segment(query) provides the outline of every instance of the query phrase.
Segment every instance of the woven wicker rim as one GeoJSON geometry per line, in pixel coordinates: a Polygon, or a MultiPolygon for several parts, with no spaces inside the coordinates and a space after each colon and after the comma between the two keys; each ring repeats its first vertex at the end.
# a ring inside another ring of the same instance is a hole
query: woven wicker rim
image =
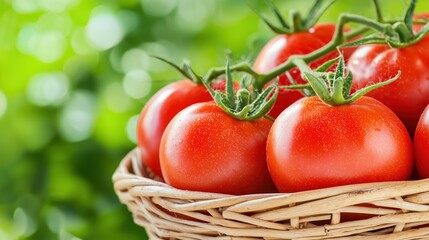
{"type": "Polygon", "coordinates": [[[136,224],[145,228],[151,239],[217,239],[221,240],[228,239],[247,240],[260,239],[353,239],[362,239],[366,240],[377,239],[403,239],[412,240],[429,239],[429,179],[397,182],[385,182],[351,185],[287,194],[280,193],[243,195],[237,196],[175,189],[156,178],[140,161],[138,149],[133,149],[122,161],[113,175],[114,189],[121,202],[127,206],[136,224]],[[356,220],[345,219],[343,213],[360,214],[370,214],[372,216],[356,220]]]}

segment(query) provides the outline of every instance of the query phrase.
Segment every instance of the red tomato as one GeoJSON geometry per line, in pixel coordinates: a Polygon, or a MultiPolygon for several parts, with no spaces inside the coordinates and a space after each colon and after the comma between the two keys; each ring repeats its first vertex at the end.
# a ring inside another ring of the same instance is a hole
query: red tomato
{"type": "MultiPolygon", "coordinates": [[[[429,12],[427,13],[421,13],[414,15],[414,20],[426,21],[429,20],[429,12]]],[[[424,25],[425,24],[414,24],[413,27],[414,32],[418,32],[424,25]]]]}
{"type": "Polygon", "coordinates": [[[195,104],[181,111],[168,125],[161,140],[160,155],[161,167],[165,181],[172,186],[180,189],[231,194],[242,194],[276,192],[275,188],[269,174],[266,162],[266,152],[265,148],[268,133],[272,124],[270,120],[264,118],[250,122],[237,120],[226,113],[213,102],[195,104]]]}
{"type": "Polygon", "coordinates": [[[271,129],[267,143],[267,159],[270,172],[274,182],[280,192],[292,192],[358,183],[397,180],[405,180],[410,177],[413,166],[413,155],[411,139],[399,118],[388,108],[377,100],[367,97],[363,97],[350,104],[337,106],[331,106],[324,103],[316,96],[299,100],[284,111],[275,121],[271,129]]]}
{"type": "Polygon", "coordinates": [[[162,177],[159,161],[159,146],[164,130],[173,117],[180,111],[190,105],[200,102],[211,101],[212,97],[204,86],[194,83],[189,80],[184,80],[180,81],[174,82],[161,89],[147,102],[140,115],[137,127],[137,141],[141,154],[141,158],[145,165],[157,175],[162,177]]]}
{"type": "MultiPolygon", "coordinates": [[[[306,32],[295,33],[290,35],[285,34],[279,35],[272,39],[262,50],[255,61],[254,70],[259,73],[265,73],[270,71],[287,60],[290,56],[300,54],[308,54],[322,47],[332,40],[336,26],[333,24],[319,24],[310,29],[306,32]]],[[[276,103],[271,110],[269,115],[275,118],[288,106],[297,100],[303,97],[303,94],[297,90],[279,89],[279,92],[276,103]]],[[[327,61],[338,56],[338,51],[333,51],[333,52],[309,64],[310,68],[316,68],[327,61]]],[[[289,72],[294,79],[299,83],[306,83],[301,77],[300,72],[296,67],[289,72]]],[[[290,81],[286,76],[286,74],[281,74],[279,80],[279,86],[290,85],[290,81]]],[[[354,50],[354,48],[348,48],[344,49],[345,60],[349,57],[354,50]]]]}
{"type": "MultiPolygon", "coordinates": [[[[391,48],[387,45],[367,45],[359,47],[350,58],[348,64],[348,68],[353,74],[353,84],[352,91],[355,91],[370,84],[388,79],[394,76],[401,70],[401,75],[398,80],[389,85],[370,92],[367,95],[380,101],[393,110],[403,122],[412,136],[420,116],[424,109],[429,103],[429,59],[427,56],[429,53],[429,36],[425,36],[422,40],[415,44],[404,48],[391,48]]],[[[421,26],[414,26],[415,30],[421,26]]]]}
{"type": "Polygon", "coordinates": [[[426,107],[419,120],[416,129],[414,137],[414,146],[416,165],[417,170],[419,178],[429,178],[429,107],[426,107]]]}

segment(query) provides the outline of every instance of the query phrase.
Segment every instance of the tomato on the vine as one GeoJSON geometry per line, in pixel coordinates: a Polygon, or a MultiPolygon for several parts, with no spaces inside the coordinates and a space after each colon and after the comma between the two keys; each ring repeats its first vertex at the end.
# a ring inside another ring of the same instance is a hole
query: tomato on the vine
{"type": "MultiPolygon", "coordinates": [[[[257,57],[254,64],[254,70],[259,73],[266,73],[288,60],[291,55],[301,55],[310,53],[324,46],[331,41],[334,35],[336,26],[335,24],[325,23],[327,24],[318,24],[306,31],[290,34],[280,34],[267,43],[257,57]]],[[[287,89],[279,89],[279,94],[276,103],[271,110],[269,115],[275,118],[287,107],[297,100],[305,96],[300,91],[287,89]]],[[[338,51],[334,51],[317,60],[310,63],[310,68],[316,68],[325,62],[338,56],[338,51]]],[[[297,68],[293,68],[289,72],[293,79],[298,83],[302,84],[306,82],[301,77],[300,72],[297,68]]],[[[286,74],[279,75],[279,86],[285,86],[291,84],[286,74]]],[[[349,57],[354,50],[354,48],[346,48],[342,51],[346,59],[349,57]]]]}
{"type": "Polygon", "coordinates": [[[418,122],[414,136],[414,148],[416,164],[417,173],[419,178],[429,178],[429,151],[428,153],[429,145],[429,104],[423,112],[418,122]]]}
{"type": "MultiPolygon", "coordinates": [[[[363,87],[393,76],[399,71],[401,72],[400,78],[395,82],[387,86],[371,92],[367,95],[380,101],[393,110],[403,122],[407,128],[411,136],[413,135],[418,121],[421,114],[425,108],[429,103],[429,59],[427,56],[429,53],[429,35],[417,42],[411,45],[400,48],[393,48],[387,45],[379,44],[365,45],[358,48],[350,58],[348,66],[354,77],[353,86],[353,92],[363,87]]],[[[422,25],[413,25],[415,31],[420,29],[422,25]]]]}
{"type": "MultiPolygon", "coordinates": [[[[159,144],[164,130],[173,117],[181,110],[195,103],[202,102],[211,101],[212,97],[205,87],[204,85],[195,83],[189,80],[183,80],[171,83],[158,91],[146,104],[141,112],[137,126],[137,141],[139,149],[141,153],[141,158],[145,165],[157,175],[162,177],[159,161],[159,144]]],[[[225,86],[224,81],[221,81],[217,84],[219,88],[225,86]]]]}
{"type": "Polygon", "coordinates": [[[266,142],[268,133],[272,124],[270,120],[263,118],[253,121],[241,121],[232,117],[213,102],[193,104],[176,115],[167,127],[161,140],[160,155],[161,167],[165,181],[172,186],[181,189],[231,194],[242,194],[275,192],[276,190],[269,174],[266,162],[266,142]]]}
{"type": "Polygon", "coordinates": [[[316,96],[299,100],[284,111],[275,121],[269,135],[267,145],[267,156],[269,168],[274,181],[279,191],[284,192],[293,192],[349,184],[396,180],[404,180],[409,179],[413,166],[412,142],[403,124],[393,112],[378,101],[368,97],[363,97],[350,104],[338,106],[330,106],[323,102],[316,96]]]}

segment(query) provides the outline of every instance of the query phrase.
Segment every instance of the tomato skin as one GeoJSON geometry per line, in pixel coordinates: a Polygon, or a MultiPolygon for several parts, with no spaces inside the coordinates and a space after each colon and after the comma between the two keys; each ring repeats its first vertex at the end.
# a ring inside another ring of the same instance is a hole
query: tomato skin
{"type": "Polygon", "coordinates": [[[275,121],[271,129],[267,142],[267,161],[272,178],[280,192],[294,192],[342,185],[369,182],[399,180],[406,180],[410,177],[413,166],[413,155],[411,139],[399,118],[389,109],[378,101],[368,97],[363,97],[351,104],[338,106],[331,106],[324,103],[316,96],[299,100],[284,111],[275,121]]]}
{"type": "MultiPolygon", "coordinates": [[[[414,20],[428,20],[429,18],[429,12],[425,12],[423,13],[419,13],[414,15],[414,20]]],[[[414,24],[413,27],[414,32],[416,33],[421,30],[421,28],[426,24],[414,24]]]]}
{"type": "Polygon", "coordinates": [[[417,174],[418,172],[418,178],[422,179],[423,178],[429,178],[429,105],[423,112],[418,122],[415,133],[414,138],[414,148],[416,164],[417,174]]]}
{"type": "MultiPolygon", "coordinates": [[[[391,48],[387,45],[367,45],[359,47],[350,58],[348,64],[348,68],[353,74],[353,79],[352,92],[369,85],[378,82],[384,81],[395,76],[401,70],[401,76],[396,81],[388,85],[370,92],[367,95],[380,101],[394,111],[404,123],[408,130],[411,136],[413,136],[417,123],[422,112],[429,103],[429,59],[427,56],[429,53],[429,36],[425,36],[419,43],[399,49],[391,48]]],[[[418,29],[418,26],[413,27],[418,29]]]]}
{"type": "Polygon", "coordinates": [[[272,122],[265,118],[250,122],[237,120],[228,115],[213,102],[196,103],[177,114],[167,127],[161,141],[160,154],[161,167],[165,181],[172,186],[180,189],[230,194],[241,194],[277,192],[269,174],[266,162],[266,140],[272,122]]]}
{"type": "MultiPolygon", "coordinates": [[[[254,65],[254,70],[259,73],[265,73],[270,71],[284,62],[287,61],[290,56],[300,54],[307,54],[316,50],[322,47],[332,40],[336,27],[335,24],[319,24],[311,28],[307,31],[288,35],[284,34],[278,35],[267,43],[259,54],[254,65]]],[[[287,107],[297,100],[305,96],[299,90],[279,89],[279,92],[276,103],[271,110],[269,114],[270,116],[275,118],[287,107]]],[[[311,68],[315,68],[327,61],[338,56],[338,51],[334,51],[321,58],[308,64],[311,68]]],[[[300,71],[296,68],[289,71],[292,77],[299,83],[305,83],[305,81],[301,78],[300,71]]],[[[290,82],[285,73],[279,76],[279,86],[283,86],[290,85],[290,82]]],[[[342,51],[346,60],[354,50],[354,48],[347,48],[342,51]]]]}
{"type": "Polygon", "coordinates": [[[137,128],[137,143],[140,150],[143,163],[157,175],[161,177],[162,175],[159,162],[159,146],[164,129],[177,113],[183,109],[195,103],[202,102],[211,101],[212,97],[204,86],[194,83],[189,80],[182,80],[170,84],[159,90],[145,105],[139,117],[137,128]]]}

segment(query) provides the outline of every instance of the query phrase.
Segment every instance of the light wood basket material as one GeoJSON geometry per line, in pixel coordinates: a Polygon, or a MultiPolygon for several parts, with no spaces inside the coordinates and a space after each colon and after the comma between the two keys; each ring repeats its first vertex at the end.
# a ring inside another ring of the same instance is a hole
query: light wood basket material
{"type": "Polygon", "coordinates": [[[151,239],[176,239],[191,240],[196,239],[219,240],[291,239],[300,240],[326,239],[363,240],[379,239],[388,240],[418,240],[429,239],[429,179],[412,181],[375,183],[351,185],[287,194],[282,193],[243,195],[239,196],[182,190],[176,189],[155,178],[141,163],[137,149],[133,149],[121,162],[113,176],[114,188],[121,202],[125,204],[132,213],[135,223],[145,228],[151,239]],[[356,220],[345,221],[343,213],[360,214],[364,213],[372,215],[356,220]]]}

